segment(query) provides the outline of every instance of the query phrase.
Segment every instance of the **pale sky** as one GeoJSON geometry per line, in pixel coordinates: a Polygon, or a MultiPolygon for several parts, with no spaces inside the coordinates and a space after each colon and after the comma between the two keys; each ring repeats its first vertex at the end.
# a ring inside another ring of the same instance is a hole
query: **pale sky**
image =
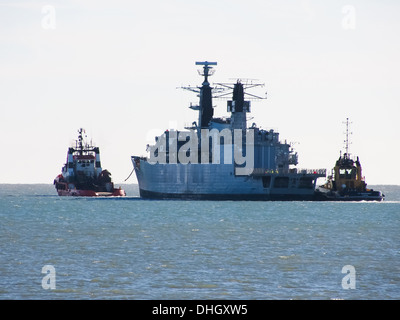
{"type": "MultiPolygon", "coordinates": [[[[399,184],[398,161],[400,157],[398,123],[400,116],[400,0],[301,1],[257,0],[162,0],[144,1],[60,0],[36,1],[0,0],[0,169],[0,183],[52,183],[65,162],[68,148],[77,137],[77,130],[82,126],[100,149],[103,168],[111,171],[114,182],[122,183],[132,170],[131,155],[146,155],[146,144],[152,142],[155,135],[172,128],[182,129],[187,124],[197,120],[198,114],[188,108],[190,102],[198,102],[196,95],[177,88],[184,85],[201,85],[202,78],[198,76],[195,61],[217,61],[216,71],[210,82],[231,82],[236,78],[253,78],[266,85],[256,95],[268,91],[268,99],[252,103],[252,122],[265,129],[273,129],[279,132],[282,141],[292,142],[299,155],[299,168],[325,168],[330,171],[344,146],[345,118],[352,120],[351,153],[360,157],[368,184],[399,184]]],[[[226,101],[215,100],[215,116],[226,116],[226,101]]],[[[127,183],[137,183],[133,174],[127,183]]]]}

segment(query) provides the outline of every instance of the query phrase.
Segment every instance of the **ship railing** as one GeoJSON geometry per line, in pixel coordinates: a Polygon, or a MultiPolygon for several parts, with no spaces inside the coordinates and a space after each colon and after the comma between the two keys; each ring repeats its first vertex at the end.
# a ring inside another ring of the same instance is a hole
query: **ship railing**
{"type": "Polygon", "coordinates": [[[297,169],[297,173],[304,174],[313,174],[322,175],[326,176],[326,169],[297,169]]]}
{"type": "Polygon", "coordinates": [[[253,176],[262,176],[276,174],[274,175],[285,174],[302,174],[309,175],[326,176],[326,169],[299,169],[295,168],[291,169],[274,169],[258,168],[254,168],[253,172],[252,173],[253,176]]]}

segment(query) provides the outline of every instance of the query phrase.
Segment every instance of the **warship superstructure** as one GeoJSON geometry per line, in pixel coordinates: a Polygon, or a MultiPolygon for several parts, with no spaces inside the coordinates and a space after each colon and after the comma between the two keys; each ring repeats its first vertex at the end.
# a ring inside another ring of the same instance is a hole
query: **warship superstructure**
{"type": "Polygon", "coordinates": [[[109,196],[126,196],[125,191],[120,188],[115,188],[111,178],[111,173],[107,170],[103,170],[101,166],[100,155],[100,149],[85,141],[84,136],[85,130],[82,128],[78,130],[79,135],[74,147],[68,148],[67,159],[61,173],[54,179],[54,185],[59,196],[84,196],[88,197],[109,196]]]}
{"type": "Polygon", "coordinates": [[[290,144],[279,140],[279,132],[262,129],[254,124],[247,126],[247,117],[251,110],[251,98],[260,98],[245,91],[262,84],[246,83],[238,80],[234,83],[220,83],[215,87],[210,87],[209,78],[213,73],[213,67],[218,63],[205,61],[195,63],[203,67],[200,73],[204,79],[201,87],[189,87],[183,88],[196,92],[199,97],[199,104],[189,106],[199,113],[198,121],[181,131],[170,129],[155,138],[155,144],[148,147],[149,157],[135,156],[131,157],[139,185],[140,197],[150,199],[184,199],[219,200],[314,200],[317,178],[326,177],[326,169],[297,169],[298,156],[290,144]],[[227,101],[227,110],[231,117],[221,118],[214,117],[213,98],[226,96],[232,94],[232,98],[227,101]]]}

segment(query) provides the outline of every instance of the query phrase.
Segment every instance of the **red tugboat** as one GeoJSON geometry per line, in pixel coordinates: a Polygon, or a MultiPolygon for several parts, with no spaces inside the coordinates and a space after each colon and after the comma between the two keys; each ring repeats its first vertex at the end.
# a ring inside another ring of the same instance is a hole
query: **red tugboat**
{"type": "Polygon", "coordinates": [[[115,188],[111,178],[111,173],[107,170],[103,170],[101,167],[99,148],[87,143],[83,138],[84,131],[82,128],[78,130],[79,135],[75,147],[68,148],[67,161],[62,169],[62,173],[57,176],[54,181],[54,184],[59,196],[83,196],[87,197],[112,196],[126,196],[126,192],[120,188],[115,188]]]}

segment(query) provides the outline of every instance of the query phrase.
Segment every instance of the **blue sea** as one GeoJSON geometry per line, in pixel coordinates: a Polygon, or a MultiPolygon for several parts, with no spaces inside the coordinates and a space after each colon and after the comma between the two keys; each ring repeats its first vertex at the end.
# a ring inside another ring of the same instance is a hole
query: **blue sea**
{"type": "Polygon", "coordinates": [[[279,202],[215,201],[152,201],[139,199],[137,185],[123,185],[129,196],[125,198],[73,198],[57,196],[53,185],[16,185],[2,184],[0,190],[0,299],[129,299],[142,300],[201,299],[258,300],[281,299],[310,299],[314,300],[347,299],[373,300],[378,299],[400,299],[400,186],[378,186],[372,188],[385,192],[386,202],[279,202]]]}

